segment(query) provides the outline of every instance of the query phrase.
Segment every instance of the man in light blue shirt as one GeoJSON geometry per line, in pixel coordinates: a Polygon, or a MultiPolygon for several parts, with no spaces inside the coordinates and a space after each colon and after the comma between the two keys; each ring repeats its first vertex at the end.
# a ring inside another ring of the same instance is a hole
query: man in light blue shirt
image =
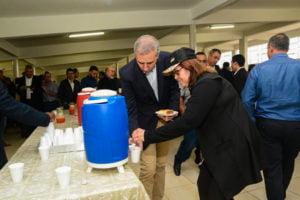
{"type": "Polygon", "coordinates": [[[266,165],[264,169],[264,174],[266,190],[268,200],[281,200],[285,199],[287,189],[293,173],[294,167],[294,161],[298,154],[300,147],[300,61],[295,60],[288,57],[287,53],[289,46],[289,38],[283,32],[270,38],[268,45],[268,54],[269,60],[258,65],[252,70],[248,77],[246,84],[242,93],[242,99],[244,104],[252,119],[256,121],[264,143],[264,149],[266,156],[266,165]]]}

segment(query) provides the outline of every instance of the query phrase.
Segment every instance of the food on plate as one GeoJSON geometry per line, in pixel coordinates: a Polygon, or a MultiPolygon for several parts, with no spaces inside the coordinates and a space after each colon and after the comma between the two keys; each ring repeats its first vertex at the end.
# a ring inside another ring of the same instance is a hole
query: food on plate
{"type": "Polygon", "coordinates": [[[161,109],[163,110],[159,110],[159,114],[167,115],[175,113],[173,112],[175,111],[168,109],[161,109]]]}

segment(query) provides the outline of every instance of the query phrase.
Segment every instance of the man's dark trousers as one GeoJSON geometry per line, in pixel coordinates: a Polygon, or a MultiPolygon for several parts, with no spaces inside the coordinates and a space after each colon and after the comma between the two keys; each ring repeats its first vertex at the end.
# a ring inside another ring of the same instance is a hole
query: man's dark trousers
{"type": "Polygon", "coordinates": [[[188,133],[184,135],[184,138],[180,145],[176,155],[175,156],[175,162],[179,164],[180,164],[185,161],[189,158],[193,149],[193,148],[197,147],[198,143],[198,139],[196,130],[193,130],[188,133]]]}
{"type": "Polygon", "coordinates": [[[300,149],[300,121],[287,121],[277,120],[262,118],[257,118],[257,125],[263,139],[266,162],[263,170],[264,174],[265,183],[268,200],[281,200],[285,199],[286,194],[286,190],[290,182],[294,169],[294,161],[297,156],[300,149]]]}

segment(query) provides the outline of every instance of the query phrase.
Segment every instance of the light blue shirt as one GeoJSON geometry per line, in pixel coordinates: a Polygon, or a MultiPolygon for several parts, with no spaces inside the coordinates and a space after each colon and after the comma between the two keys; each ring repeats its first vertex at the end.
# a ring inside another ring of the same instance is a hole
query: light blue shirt
{"type": "MultiPolygon", "coordinates": [[[[58,100],[57,95],[54,96],[47,93],[43,91],[43,102],[50,102],[58,100]]],[[[42,84],[42,86],[43,86],[48,90],[56,93],[58,92],[58,88],[55,82],[51,81],[51,83],[49,85],[45,83],[42,84]]]]}
{"type": "Polygon", "coordinates": [[[158,95],[158,87],[157,78],[157,74],[156,65],[153,70],[150,72],[146,74],[145,74],[149,83],[151,86],[153,90],[157,100],[159,100],[158,95]]]}
{"type": "Polygon", "coordinates": [[[289,58],[286,53],[277,53],[271,57],[268,61],[262,63],[254,67],[249,74],[246,84],[242,92],[242,100],[252,119],[255,121],[255,117],[259,117],[278,120],[293,121],[300,121],[300,61],[289,58]]]}

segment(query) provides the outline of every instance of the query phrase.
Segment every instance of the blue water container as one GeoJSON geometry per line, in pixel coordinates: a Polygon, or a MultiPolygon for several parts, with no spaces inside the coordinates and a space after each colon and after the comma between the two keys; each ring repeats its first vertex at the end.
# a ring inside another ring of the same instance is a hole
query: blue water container
{"type": "Polygon", "coordinates": [[[129,136],[128,123],[128,117],[125,99],[123,96],[97,96],[92,93],[90,98],[84,102],[82,109],[82,122],[84,134],[84,142],[87,160],[90,167],[95,168],[108,168],[117,167],[126,163],[128,159],[128,140],[129,136]]]}

